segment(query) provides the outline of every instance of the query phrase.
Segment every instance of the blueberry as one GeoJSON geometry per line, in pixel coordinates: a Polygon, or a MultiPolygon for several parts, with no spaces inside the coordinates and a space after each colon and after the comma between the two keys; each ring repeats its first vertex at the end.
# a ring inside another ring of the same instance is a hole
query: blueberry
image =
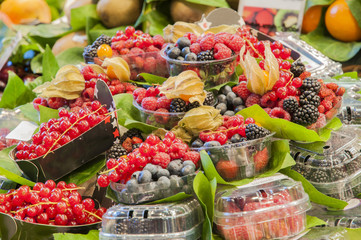
{"type": "Polygon", "coordinates": [[[157,185],[156,182],[151,182],[147,184],[144,184],[143,190],[146,191],[153,191],[157,189],[157,185]]]}
{"type": "Polygon", "coordinates": [[[181,171],[181,170],[183,166],[182,160],[174,160],[172,161],[168,164],[167,168],[170,174],[175,175],[180,175],[181,171]]]}
{"type": "Polygon", "coordinates": [[[182,49],[185,47],[189,47],[191,44],[190,40],[186,37],[181,37],[176,41],[178,42],[176,42],[179,48],[182,49]]]}
{"type": "Polygon", "coordinates": [[[159,168],[157,174],[156,173],[156,178],[158,179],[163,176],[169,177],[170,175],[169,171],[167,169],[159,168]]]}
{"type": "Polygon", "coordinates": [[[226,85],[221,88],[221,92],[225,95],[226,95],[230,92],[232,92],[232,88],[230,86],[226,85]]]}
{"type": "Polygon", "coordinates": [[[181,56],[184,57],[189,53],[190,53],[190,48],[188,47],[184,47],[181,51],[181,56]]]}
{"type": "Polygon", "coordinates": [[[171,58],[175,59],[179,56],[181,51],[180,50],[178,47],[174,47],[168,51],[167,54],[169,58],[171,58]]]}
{"type": "Polygon", "coordinates": [[[182,56],[178,56],[176,59],[176,60],[183,61],[184,61],[184,58],[182,56]]]}
{"type": "Polygon", "coordinates": [[[168,189],[170,187],[171,183],[169,178],[165,176],[163,176],[159,178],[157,182],[159,188],[164,189],[168,189]]]}
{"type": "Polygon", "coordinates": [[[197,167],[195,165],[192,161],[188,160],[183,162],[183,166],[185,166],[189,165],[194,167],[195,168],[197,167]]]}
{"type": "Polygon", "coordinates": [[[172,188],[179,188],[183,186],[184,184],[184,182],[181,177],[180,177],[176,175],[171,175],[169,179],[170,179],[171,187],[172,188]]]}
{"type": "Polygon", "coordinates": [[[187,165],[183,167],[181,171],[182,175],[185,176],[191,174],[195,172],[195,167],[190,165],[187,165]]]}
{"type": "Polygon", "coordinates": [[[227,101],[227,102],[232,103],[233,103],[233,100],[238,96],[233,92],[232,91],[230,92],[226,95],[227,101]]]}
{"type": "Polygon", "coordinates": [[[141,171],[138,178],[138,182],[141,183],[147,183],[152,181],[152,176],[151,172],[147,170],[142,170],[144,171],[141,171]]]}
{"type": "Polygon", "coordinates": [[[208,141],[210,142],[206,142],[204,145],[204,147],[208,148],[211,147],[217,147],[222,145],[217,141],[208,141]]]}
{"type": "Polygon", "coordinates": [[[138,183],[136,179],[132,179],[128,181],[127,180],[126,187],[127,188],[129,192],[137,192],[139,191],[139,187],[138,183]]]}
{"type": "Polygon", "coordinates": [[[233,116],[236,114],[234,113],[236,112],[232,111],[229,110],[225,112],[224,115],[227,116],[233,116]]]}
{"type": "Polygon", "coordinates": [[[245,106],[244,105],[240,105],[236,107],[234,111],[235,112],[237,113],[245,108],[245,106]]]}
{"type": "Polygon", "coordinates": [[[189,53],[185,56],[185,60],[188,61],[197,61],[197,55],[194,53],[189,53]]]}
{"type": "Polygon", "coordinates": [[[220,94],[219,96],[218,94],[217,100],[218,98],[218,103],[223,103],[227,104],[227,100],[226,95],[222,94],[220,94]]]}
{"type": "Polygon", "coordinates": [[[133,179],[138,179],[140,172],[141,171],[137,171],[133,173],[131,177],[133,179]]]}
{"type": "Polygon", "coordinates": [[[242,98],[238,97],[237,97],[233,99],[232,103],[234,107],[236,107],[243,104],[243,102],[242,98]]]}
{"type": "Polygon", "coordinates": [[[171,49],[175,47],[175,45],[170,43],[171,44],[169,44],[166,46],[165,51],[166,53],[171,49]]]}
{"type": "Polygon", "coordinates": [[[218,105],[217,103],[216,109],[220,110],[220,114],[224,115],[223,114],[227,111],[227,105],[224,103],[219,103],[218,105]]]}
{"type": "Polygon", "coordinates": [[[241,136],[240,134],[236,134],[231,137],[231,142],[234,143],[240,142],[242,137],[241,136]]]}
{"type": "Polygon", "coordinates": [[[203,146],[203,141],[200,139],[198,138],[194,141],[193,142],[191,146],[193,148],[199,148],[203,146]]]}
{"type": "Polygon", "coordinates": [[[147,171],[151,172],[152,176],[154,177],[156,174],[158,170],[158,166],[156,165],[154,165],[150,163],[149,163],[142,169],[145,170],[149,170],[147,171]]]}

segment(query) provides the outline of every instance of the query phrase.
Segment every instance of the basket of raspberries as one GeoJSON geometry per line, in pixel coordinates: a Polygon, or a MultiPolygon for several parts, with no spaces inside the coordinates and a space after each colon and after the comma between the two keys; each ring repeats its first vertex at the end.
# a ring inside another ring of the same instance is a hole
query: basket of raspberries
{"type": "Polygon", "coordinates": [[[105,187],[109,186],[115,193],[117,200],[122,203],[129,204],[138,204],[146,202],[153,201],[171,196],[180,192],[191,193],[193,180],[199,167],[200,154],[196,151],[191,151],[186,143],[184,143],[181,139],[177,138],[173,132],[167,132],[162,141],[158,136],[151,134],[140,145],[135,147],[130,153],[121,156],[114,155],[115,158],[109,158],[106,164],[107,170],[100,173],[97,181],[100,187],[105,187]]]}
{"type": "Polygon", "coordinates": [[[261,173],[268,169],[269,161],[272,155],[271,148],[273,132],[272,133],[255,122],[253,118],[244,119],[241,115],[231,116],[223,116],[224,120],[222,125],[213,131],[208,130],[200,132],[199,136],[191,143],[192,150],[205,150],[211,158],[216,170],[221,177],[228,181],[240,180],[246,178],[252,177],[261,173]]]}
{"type": "MultiPolygon", "coordinates": [[[[139,110],[142,121],[150,125],[169,130],[176,126],[183,117],[187,111],[201,106],[201,104],[197,101],[191,103],[180,98],[168,99],[164,94],[160,94],[158,87],[149,87],[148,89],[142,88],[136,89],[133,93],[133,99],[134,97],[133,105],[139,110]]],[[[202,105],[213,106],[216,101],[212,92],[207,92],[206,97],[202,105]]]]}
{"type": "Polygon", "coordinates": [[[135,80],[139,73],[149,73],[164,77],[168,77],[168,71],[166,66],[166,62],[160,55],[160,51],[165,43],[164,38],[160,35],[156,35],[152,37],[148,34],[144,33],[140,30],[136,30],[131,26],[127,26],[124,32],[119,30],[115,36],[111,37],[104,35],[102,35],[95,40],[92,44],[84,48],[83,57],[87,63],[95,63],[100,65],[105,58],[109,58],[117,56],[121,56],[129,65],[131,73],[130,79],[135,80]]]}

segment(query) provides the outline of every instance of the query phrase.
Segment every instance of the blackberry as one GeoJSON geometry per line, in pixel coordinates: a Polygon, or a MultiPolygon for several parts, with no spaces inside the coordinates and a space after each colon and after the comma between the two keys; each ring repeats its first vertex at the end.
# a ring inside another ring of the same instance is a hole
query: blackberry
{"type": "Polygon", "coordinates": [[[111,45],[111,37],[110,37],[106,35],[103,34],[97,38],[92,44],[92,48],[98,49],[99,46],[103,44],[111,45]]]}
{"type": "Polygon", "coordinates": [[[304,79],[300,88],[300,89],[302,92],[306,91],[310,91],[314,92],[318,94],[320,90],[321,86],[322,85],[318,82],[317,78],[311,77],[307,77],[309,78],[304,79]]]}
{"type": "Polygon", "coordinates": [[[299,104],[296,98],[297,97],[287,97],[283,102],[283,106],[284,110],[285,110],[290,113],[292,113],[296,111],[299,106],[299,104]]]}
{"type": "Polygon", "coordinates": [[[203,105],[212,106],[215,102],[214,96],[212,92],[207,92],[206,97],[203,103],[203,105]]]}
{"type": "Polygon", "coordinates": [[[308,125],[312,124],[316,122],[319,116],[319,112],[317,107],[312,105],[305,105],[300,108],[297,109],[292,116],[292,121],[299,124],[304,125],[308,125]]]}
{"type": "Polygon", "coordinates": [[[194,101],[196,102],[190,103],[187,105],[187,111],[188,111],[194,108],[197,108],[201,106],[199,102],[198,101],[194,101]]]}
{"type": "Polygon", "coordinates": [[[309,179],[307,179],[314,182],[321,183],[330,182],[331,179],[328,173],[323,169],[314,169],[309,176],[309,179]]]}
{"type": "Polygon", "coordinates": [[[301,95],[299,99],[299,101],[301,106],[306,105],[312,105],[318,107],[320,104],[320,97],[315,92],[311,91],[304,91],[301,95]]]}
{"type": "Polygon", "coordinates": [[[97,49],[93,48],[89,45],[85,47],[83,53],[83,57],[88,58],[92,58],[97,57],[97,49]]]}
{"type": "Polygon", "coordinates": [[[298,77],[306,70],[305,66],[302,62],[298,61],[294,61],[296,62],[293,62],[291,66],[290,71],[293,73],[294,77],[298,77]]]}
{"type": "Polygon", "coordinates": [[[213,53],[213,51],[212,50],[208,50],[206,51],[200,52],[197,56],[198,61],[205,61],[214,60],[213,53]]]}
{"type": "Polygon", "coordinates": [[[266,129],[255,124],[247,124],[246,127],[245,131],[247,139],[247,140],[251,140],[261,138],[266,136],[271,133],[266,129]]]}
{"type": "Polygon", "coordinates": [[[302,175],[307,179],[311,176],[310,175],[311,169],[303,164],[297,164],[293,166],[292,165],[292,169],[295,171],[296,171],[302,175]]]}
{"type": "Polygon", "coordinates": [[[336,167],[338,168],[332,168],[331,173],[331,179],[334,181],[341,180],[339,179],[344,179],[347,175],[346,171],[344,171],[346,170],[340,167],[336,167]]]}
{"type": "Polygon", "coordinates": [[[174,98],[176,99],[172,99],[170,106],[170,112],[186,112],[187,110],[186,102],[183,100],[179,98],[174,98]]]}
{"type": "Polygon", "coordinates": [[[122,156],[127,154],[127,151],[119,144],[114,144],[106,153],[108,159],[111,158],[117,159],[122,156]]]}

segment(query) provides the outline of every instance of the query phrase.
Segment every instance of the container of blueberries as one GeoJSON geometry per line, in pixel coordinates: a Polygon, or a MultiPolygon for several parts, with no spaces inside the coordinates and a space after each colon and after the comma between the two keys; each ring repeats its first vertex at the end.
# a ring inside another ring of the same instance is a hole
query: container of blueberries
{"type": "Polygon", "coordinates": [[[348,126],[336,131],[332,132],[330,139],[326,142],[303,143],[290,141],[291,154],[296,161],[296,165],[291,168],[303,175],[315,188],[324,194],[339,199],[347,201],[361,193],[361,149],[360,134],[361,130],[355,127],[348,126]]]}
{"type": "Polygon", "coordinates": [[[222,145],[217,141],[212,141],[204,143],[199,143],[200,139],[195,140],[192,144],[192,149],[198,151],[205,150],[208,154],[213,163],[216,170],[223,179],[227,181],[234,181],[252,177],[261,174],[269,169],[269,162],[272,155],[272,139],[274,134],[265,129],[264,136],[256,139],[250,140],[239,138],[239,134],[235,134],[231,139],[231,143],[229,143],[222,145]]]}
{"type": "Polygon", "coordinates": [[[173,44],[169,44],[165,49],[161,50],[161,55],[167,62],[168,70],[170,76],[176,76],[182,72],[187,70],[191,70],[195,71],[205,84],[205,88],[209,88],[228,82],[235,70],[237,63],[237,59],[238,55],[233,53],[231,57],[223,59],[215,60],[213,56],[213,51],[209,50],[202,52],[197,55],[194,53],[190,52],[190,43],[189,39],[185,37],[180,37],[177,42],[177,46],[173,44]]]}
{"type": "Polygon", "coordinates": [[[257,179],[250,183],[242,186],[223,189],[220,188],[215,197],[215,207],[213,220],[215,229],[225,240],[240,239],[288,239],[301,233],[306,227],[306,213],[311,207],[308,196],[303,189],[301,182],[297,182],[287,176],[280,174],[276,174],[270,177],[262,178],[257,179]]]}
{"type": "Polygon", "coordinates": [[[121,240],[125,239],[144,240],[165,240],[169,239],[184,240],[197,240],[201,239],[202,229],[204,219],[204,215],[200,204],[197,199],[191,197],[178,202],[147,205],[122,205],[122,204],[111,207],[103,216],[102,225],[99,236],[99,240],[121,240]]]}
{"type": "Polygon", "coordinates": [[[245,103],[241,97],[237,96],[235,92],[234,93],[231,86],[225,85],[218,91],[217,96],[217,105],[214,107],[219,110],[220,110],[220,114],[223,115],[229,116],[233,116],[240,111],[245,108],[246,108],[245,103]]]}
{"type": "Polygon", "coordinates": [[[138,171],[133,173],[130,180],[129,180],[124,184],[111,182],[110,186],[114,193],[118,202],[126,204],[139,204],[154,201],[172,196],[178,193],[183,192],[187,194],[193,194],[193,181],[197,173],[195,164],[191,161],[173,160],[168,165],[166,170],[159,166],[149,163],[144,167],[142,171],[138,171]]]}

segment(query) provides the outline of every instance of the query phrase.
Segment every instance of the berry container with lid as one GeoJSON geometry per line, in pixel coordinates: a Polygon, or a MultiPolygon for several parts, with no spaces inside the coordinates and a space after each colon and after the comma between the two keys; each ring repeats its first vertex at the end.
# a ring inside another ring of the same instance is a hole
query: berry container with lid
{"type": "Polygon", "coordinates": [[[281,174],[277,174],[271,177],[262,178],[255,180],[249,184],[232,188],[226,188],[217,192],[215,197],[214,226],[217,232],[226,240],[237,239],[248,239],[252,240],[261,239],[288,239],[289,237],[297,235],[305,229],[306,225],[306,213],[311,207],[308,196],[304,191],[301,182],[297,182],[286,176],[281,174]]]}
{"type": "Polygon", "coordinates": [[[130,204],[139,204],[147,202],[155,201],[161,199],[166,198],[181,192],[185,192],[187,194],[193,194],[193,181],[197,173],[198,172],[182,176],[169,177],[170,181],[165,183],[157,181],[153,181],[146,183],[136,184],[134,185],[129,183],[127,184],[110,182],[110,188],[114,191],[116,198],[119,203],[130,204]]]}
{"type": "Polygon", "coordinates": [[[217,172],[224,180],[229,181],[241,180],[241,179],[253,177],[262,173],[269,169],[269,161],[272,155],[272,138],[275,133],[271,133],[266,136],[261,138],[240,142],[211,147],[192,148],[197,151],[205,150],[211,159],[217,172]]]}
{"type": "Polygon", "coordinates": [[[166,55],[163,49],[160,54],[167,62],[168,71],[170,76],[177,76],[182,72],[187,70],[191,70],[195,71],[205,84],[205,88],[213,87],[227,82],[231,79],[231,77],[235,70],[237,63],[237,59],[239,55],[234,55],[228,58],[219,60],[197,61],[183,61],[175,59],[170,58],[166,55]]]}
{"type": "Polygon", "coordinates": [[[291,153],[297,164],[292,168],[301,174],[319,191],[329,196],[343,200],[349,200],[361,192],[361,143],[359,138],[361,135],[361,130],[351,126],[347,126],[337,131],[333,131],[329,140],[325,142],[304,143],[291,141],[290,143],[291,153]]]}
{"type": "Polygon", "coordinates": [[[138,205],[134,206],[126,205],[117,205],[112,207],[103,215],[102,226],[99,236],[101,240],[120,240],[124,239],[163,240],[169,239],[186,240],[197,240],[201,238],[202,226],[204,219],[202,208],[197,199],[192,197],[178,202],[149,205],[138,205]]]}

